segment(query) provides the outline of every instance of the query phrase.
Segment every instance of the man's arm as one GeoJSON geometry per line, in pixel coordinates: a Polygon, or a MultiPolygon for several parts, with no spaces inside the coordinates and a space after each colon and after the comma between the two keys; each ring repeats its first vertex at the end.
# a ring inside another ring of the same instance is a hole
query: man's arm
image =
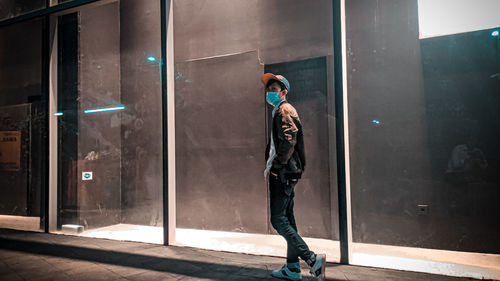
{"type": "Polygon", "coordinates": [[[293,153],[295,144],[297,143],[297,136],[298,128],[294,122],[294,118],[298,119],[298,115],[294,107],[287,103],[283,103],[278,110],[277,115],[275,126],[278,126],[278,135],[277,133],[278,144],[276,144],[276,157],[273,162],[273,168],[281,168],[288,163],[289,160],[293,153]]]}

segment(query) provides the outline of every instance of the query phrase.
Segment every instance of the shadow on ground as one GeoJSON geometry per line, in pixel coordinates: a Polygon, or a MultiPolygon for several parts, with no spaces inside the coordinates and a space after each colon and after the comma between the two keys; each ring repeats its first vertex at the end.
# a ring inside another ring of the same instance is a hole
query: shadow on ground
{"type": "MultiPolygon", "coordinates": [[[[239,265],[224,264],[180,259],[169,257],[162,257],[133,253],[129,253],[110,250],[95,249],[77,246],[46,243],[43,242],[27,241],[9,238],[0,238],[0,249],[12,251],[78,260],[130,267],[188,276],[195,278],[205,278],[214,279],[214,272],[221,273],[228,273],[228,277],[234,274],[239,274],[247,275],[249,279],[254,279],[250,276],[261,276],[260,280],[264,279],[275,280],[279,280],[271,277],[269,269],[257,268],[249,268],[239,265]]],[[[307,272],[303,272],[303,280],[316,280],[316,278],[304,275],[307,272]]],[[[221,275],[216,274],[215,280],[224,279],[221,275]]],[[[335,281],[344,279],[333,279],[327,278],[327,280],[335,281]]],[[[335,265],[329,263],[328,267],[334,267],[335,265]]]]}

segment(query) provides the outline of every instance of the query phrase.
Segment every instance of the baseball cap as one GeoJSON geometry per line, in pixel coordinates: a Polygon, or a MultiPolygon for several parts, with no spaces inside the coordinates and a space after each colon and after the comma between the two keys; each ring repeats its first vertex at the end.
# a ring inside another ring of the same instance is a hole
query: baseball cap
{"type": "Polygon", "coordinates": [[[276,80],[282,83],[289,92],[290,90],[290,85],[288,81],[285,77],[281,75],[277,75],[270,73],[266,73],[260,78],[265,87],[269,81],[272,80],[276,80]]]}

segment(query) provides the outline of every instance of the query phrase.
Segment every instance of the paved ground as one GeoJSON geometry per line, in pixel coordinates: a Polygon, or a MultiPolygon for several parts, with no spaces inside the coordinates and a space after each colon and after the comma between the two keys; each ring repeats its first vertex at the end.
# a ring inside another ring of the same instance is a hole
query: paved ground
{"type": "MultiPolygon", "coordinates": [[[[276,280],[269,275],[271,269],[279,268],[284,260],[279,258],[219,252],[188,248],[129,242],[107,240],[0,229],[0,281],[21,280],[118,280],[122,281],[153,280],[276,280]]],[[[333,264],[327,264],[327,280],[359,280],[365,281],[388,280],[406,281],[413,280],[424,280],[435,281],[440,280],[455,281],[474,280],[466,278],[456,278],[429,274],[333,264]]],[[[315,280],[308,276],[305,263],[302,263],[304,280],[315,280]]]]}

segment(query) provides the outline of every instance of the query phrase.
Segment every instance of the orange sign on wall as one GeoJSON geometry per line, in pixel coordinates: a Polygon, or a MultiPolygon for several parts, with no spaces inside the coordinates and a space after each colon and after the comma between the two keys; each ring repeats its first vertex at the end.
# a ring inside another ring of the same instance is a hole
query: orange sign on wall
{"type": "Polygon", "coordinates": [[[0,170],[9,171],[20,171],[21,149],[21,131],[0,131],[0,170]]]}

